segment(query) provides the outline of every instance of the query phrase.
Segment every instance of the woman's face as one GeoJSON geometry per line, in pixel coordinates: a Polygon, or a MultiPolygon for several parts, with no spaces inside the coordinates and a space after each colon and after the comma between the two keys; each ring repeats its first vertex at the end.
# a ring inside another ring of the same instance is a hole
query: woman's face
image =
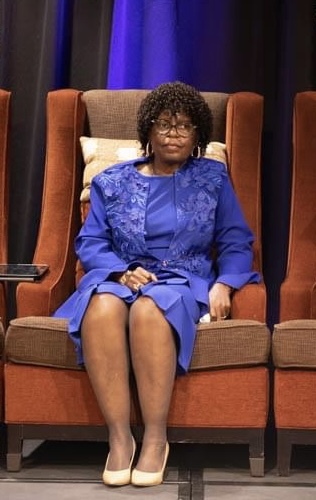
{"type": "Polygon", "coordinates": [[[181,166],[191,154],[197,142],[197,135],[196,128],[192,124],[190,117],[183,113],[177,113],[173,115],[167,110],[162,112],[153,124],[150,135],[150,139],[155,159],[155,163],[177,166],[181,166]]]}

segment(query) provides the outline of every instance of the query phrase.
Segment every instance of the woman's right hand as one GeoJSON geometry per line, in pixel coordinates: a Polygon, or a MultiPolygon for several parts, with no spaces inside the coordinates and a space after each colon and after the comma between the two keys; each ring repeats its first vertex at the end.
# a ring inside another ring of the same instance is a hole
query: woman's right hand
{"type": "Polygon", "coordinates": [[[221,320],[225,319],[229,316],[231,307],[231,302],[230,295],[232,291],[231,287],[225,284],[217,282],[213,286],[209,291],[210,309],[210,315],[212,320],[221,320]]]}

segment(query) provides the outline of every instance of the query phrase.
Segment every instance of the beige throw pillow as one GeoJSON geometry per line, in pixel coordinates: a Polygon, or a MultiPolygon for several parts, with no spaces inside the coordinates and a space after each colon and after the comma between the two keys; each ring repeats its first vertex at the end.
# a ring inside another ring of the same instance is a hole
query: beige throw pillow
{"type": "Polygon", "coordinates": [[[224,143],[213,141],[208,144],[206,151],[205,157],[211,159],[216,160],[223,163],[227,166],[227,153],[226,146],[224,143]]]}
{"type": "Polygon", "coordinates": [[[83,157],[85,165],[83,177],[83,189],[81,193],[80,200],[82,203],[90,200],[90,187],[92,178],[105,169],[115,164],[141,156],[140,143],[136,140],[125,140],[87,137],[83,136],[80,139],[83,157]]]}

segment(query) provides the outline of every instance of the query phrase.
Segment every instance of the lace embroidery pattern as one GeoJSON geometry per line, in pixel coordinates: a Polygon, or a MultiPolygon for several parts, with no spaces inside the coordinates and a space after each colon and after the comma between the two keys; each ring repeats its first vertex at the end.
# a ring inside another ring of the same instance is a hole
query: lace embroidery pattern
{"type": "MultiPolygon", "coordinates": [[[[169,247],[167,264],[169,269],[181,268],[194,273],[200,274],[201,266],[205,265],[205,254],[211,246],[215,224],[215,213],[218,201],[218,196],[226,171],[221,163],[203,159],[190,159],[174,176],[176,199],[177,221],[177,229],[169,247]]],[[[146,268],[155,271],[163,265],[150,255],[146,247],[144,236],[146,206],[149,189],[149,183],[146,177],[139,175],[133,161],[107,169],[95,178],[103,191],[105,208],[109,224],[112,228],[113,250],[119,254],[121,258],[128,262],[135,260],[143,264],[146,268]]]]}

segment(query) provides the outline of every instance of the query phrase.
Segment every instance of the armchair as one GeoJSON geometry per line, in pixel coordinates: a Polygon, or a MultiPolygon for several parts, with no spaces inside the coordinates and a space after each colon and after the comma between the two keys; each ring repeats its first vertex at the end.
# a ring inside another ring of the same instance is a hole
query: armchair
{"type": "Polygon", "coordinates": [[[315,202],[316,184],[316,92],[308,91],[299,93],[295,96],[293,114],[293,168],[291,214],[288,261],[286,276],[280,290],[280,323],[274,326],[272,349],[275,368],[274,379],[274,409],[277,434],[277,463],[279,475],[288,476],[290,472],[292,445],[316,444],[316,285],[315,281],[316,271],[315,249],[316,245],[316,206],[315,202]]]}
{"type": "MultiPolygon", "coordinates": [[[[8,172],[8,146],[9,124],[9,112],[11,93],[0,88],[0,262],[7,263],[8,241],[8,189],[9,185],[8,172]]],[[[7,319],[6,308],[6,283],[0,281],[0,421],[3,422],[3,365],[4,331],[7,319]]]]}
{"type": "MultiPolygon", "coordinates": [[[[6,421],[8,429],[8,445],[7,466],[9,470],[20,470],[23,439],[35,438],[50,439],[107,440],[106,427],[99,410],[86,373],[76,365],[73,346],[67,335],[67,321],[48,317],[74,289],[76,280],[81,271],[74,254],[73,241],[79,229],[85,208],[80,211],[79,199],[82,188],[83,163],[79,139],[81,135],[114,139],[136,139],[136,112],[141,99],[146,95],[147,90],[93,90],[85,92],[69,89],[50,92],[47,99],[47,142],[44,191],[41,221],[34,262],[44,262],[50,265],[49,273],[38,284],[20,283],[17,289],[17,318],[11,321],[7,332],[5,376],[6,392],[6,421]]],[[[233,297],[232,318],[221,323],[199,324],[197,340],[189,374],[176,380],[168,422],[168,441],[173,442],[218,443],[244,443],[249,445],[251,475],[263,476],[264,470],[264,432],[267,420],[269,401],[269,381],[267,363],[270,346],[270,334],[265,324],[266,304],[266,291],[263,283],[258,285],[248,285],[233,297]]],[[[254,268],[261,270],[260,162],[263,101],[261,96],[247,92],[234,94],[204,93],[214,115],[214,141],[226,142],[229,172],[249,223],[256,236],[254,252],[254,268]]],[[[132,407],[132,421],[137,439],[141,437],[141,424],[137,400],[132,407]]]]}

